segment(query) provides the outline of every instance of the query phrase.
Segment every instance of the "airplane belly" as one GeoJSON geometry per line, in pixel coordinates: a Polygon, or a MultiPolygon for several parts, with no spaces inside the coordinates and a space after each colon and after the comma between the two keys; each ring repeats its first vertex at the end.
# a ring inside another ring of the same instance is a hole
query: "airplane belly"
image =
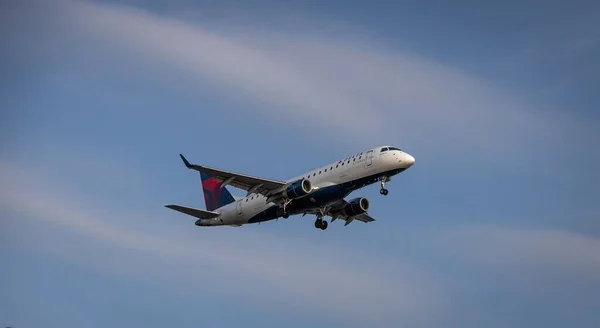
{"type": "Polygon", "coordinates": [[[313,208],[317,206],[321,206],[332,202],[341,198],[345,197],[349,192],[344,186],[339,184],[320,188],[309,195],[305,197],[298,199],[294,200],[290,205],[290,212],[301,212],[307,208],[313,208]]]}
{"type": "Polygon", "coordinates": [[[281,206],[277,205],[270,205],[272,206],[267,207],[263,210],[257,212],[247,219],[247,223],[255,223],[267,221],[275,219],[278,217],[278,212],[281,206]]]}

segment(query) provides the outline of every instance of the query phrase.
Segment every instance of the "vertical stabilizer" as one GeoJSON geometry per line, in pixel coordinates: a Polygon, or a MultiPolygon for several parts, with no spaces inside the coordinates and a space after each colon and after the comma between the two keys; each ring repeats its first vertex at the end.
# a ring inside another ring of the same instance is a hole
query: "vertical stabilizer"
{"type": "Polygon", "coordinates": [[[194,169],[200,172],[201,179],[204,197],[205,198],[206,210],[213,211],[236,201],[226,188],[222,186],[222,182],[218,181],[214,176],[202,170],[200,166],[190,164],[184,156],[181,153],[180,156],[185,165],[189,169],[194,169]]]}
{"type": "Polygon", "coordinates": [[[213,211],[219,208],[234,202],[235,200],[226,187],[222,187],[222,183],[214,178],[211,174],[204,172],[200,172],[206,208],[209,211],[213,211]]]}

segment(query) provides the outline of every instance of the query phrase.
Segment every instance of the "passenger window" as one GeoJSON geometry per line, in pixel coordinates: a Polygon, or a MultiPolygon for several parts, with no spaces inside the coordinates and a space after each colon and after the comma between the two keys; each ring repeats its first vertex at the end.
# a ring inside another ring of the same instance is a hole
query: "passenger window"
{"type": "Polygon", "coordinates": [[[324,172],[327,172],[328,169],[326,168],[324,172]]]}
{"type": "Polygon", "coordinates": [[[321,171],[319,171],[319,174],[321,174],[321,171]]]}
{"type": "Polygon", "coordinates": [[[313,173],[313,178],[316,174],[317,173],[313,173]]]}
{"type": "Polygon", "coordinates": [[[359,156],[359,161],[362,157],[363,156],[359,156]]]}

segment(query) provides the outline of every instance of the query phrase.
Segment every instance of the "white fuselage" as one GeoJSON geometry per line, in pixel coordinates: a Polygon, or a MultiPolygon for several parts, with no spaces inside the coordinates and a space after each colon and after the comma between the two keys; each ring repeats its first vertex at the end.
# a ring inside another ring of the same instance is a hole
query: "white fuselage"
{"type": "MultiPolygon", "coordinates": [[[[371,149],[333,163],[321,167],[286,181],[291,182],[304,178],[309,179],[313,188],[313,194],[321,189],[337,185],[342,185],[370,177],[377,176],[385,176],[387,172],[396,172],[391,175],[410,167],[415,161],[411,155],[396,148],[390,146],[391,150],[380,151],[389,147],[385,146],[371,149]]],[[[203,220],[203,225],[211,226],[216,225],[242,225],[248,223],[253,218],[275,205],[276,204],[267,201],[267,197],[253,193],[234,202],[216,210],[220,216],[209,220],[203,220]]],[[[358,188],[363,187],[362,182],[358,188]]],[[[275,219],[275,216],[269,219],[275,219]]],[[[364,183],[369,184],[374,182],[364,183]]]]}

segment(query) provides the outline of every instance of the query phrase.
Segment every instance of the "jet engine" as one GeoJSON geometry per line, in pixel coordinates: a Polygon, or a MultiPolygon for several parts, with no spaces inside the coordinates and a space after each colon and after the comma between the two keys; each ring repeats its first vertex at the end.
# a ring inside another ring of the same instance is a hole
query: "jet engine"
{"type": "Polygon", "coordinates": [[[312,186],[311,182],[307,179],[301,179],[287,185],[285,190],[283,191],[283,195],[285,198],[292,199],[298,198],[304,196],[308,194],[312,191],[312,186]]]}
{"type": "Polygon", "coordinates": [[[369,208],[370,204],[367,198],[361,197],[352,200],[348,202],[348,204],[344,207],[344,211],[346,215],[350,216],[354,216],[362,214],[367,212],[369,208]]]}

